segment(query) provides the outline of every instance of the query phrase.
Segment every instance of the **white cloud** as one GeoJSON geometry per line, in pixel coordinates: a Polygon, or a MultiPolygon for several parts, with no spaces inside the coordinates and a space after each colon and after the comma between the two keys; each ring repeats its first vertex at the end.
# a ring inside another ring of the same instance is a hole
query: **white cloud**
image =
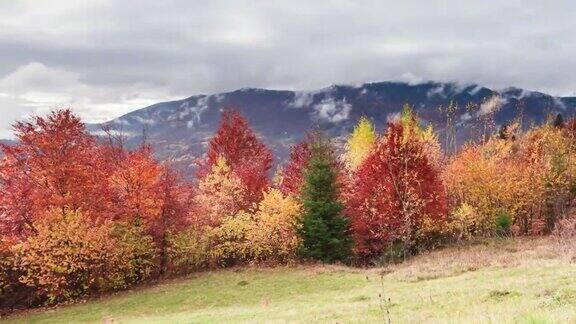
{"type": "Polygon", "coordinates": [[[113,116],[117,116],[130,111],[136,107],[140,107],[152,104],[165,98],[165,94],[158,94],[158,89],[152,88],[145,84],[136,84],[127,89],[116,89],[109,87],[97,87],[88,85],[82,82],[78,74],[60,69],[51,68],[39,62],[33,62],[19,67],[11,73],[0,79],[1,106],[0,111],[5,112],[0,127],[1,137],[11,137],[9,127],[14,121],[25,119],[31,115],[46,114],[57,108],[68,107],[72,109],[88,122],[102,122],[108,120],[113,116]],[[147,97],[156,94],[156,98],[147,97]]]}
{"type": "Polygon", "coordinates": [[[295,97],[293,101],[290,105],[295,108],[301,108],[310,106],[313,102],[313,94],[312,92],[304,91],[297,91],[295,95],[295,97]]]}
{"type": "Polygon", "coordinates": [[[440,84],[436,86],[428,91],[426,95],[427,95],[428,98],[431,98],[437,96],[442,96],[442,98],[445,94],[445,84],[440,84]]]}
{"type": "Polygon", "coordinates": [[[321,102],[313,106],[314,111],[315,110],[316,115],[319,119],[333,123],[338,123],[347,119],[348,119],[350,111],[352,110],[352,105],[345,101],[341,101],[330,98],[329,99],[325,99],[321,102]]]}
{"type": "Polygon", "coordinates": [[[497,95],[495,95],[490,98],[480,105],[480,108],[478,112],[478,115],[483,115],[491,113],[498,110],[499,109],[506,103],[505,99],[497,95]]]}

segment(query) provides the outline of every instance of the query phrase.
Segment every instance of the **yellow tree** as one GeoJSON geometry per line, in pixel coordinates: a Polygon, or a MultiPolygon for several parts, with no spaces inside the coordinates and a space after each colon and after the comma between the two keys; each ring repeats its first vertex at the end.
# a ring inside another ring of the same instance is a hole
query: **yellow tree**
{"type": "Polygon", "coordinates": [[[297,232],[298,220],[301,214],[301,206],[297,199],[291,195],[285,196],[277,189],[270,189],[264,196],[258,207],[248,234],[248,238],[253,257],[258,261],[263,261],[275,263],[281,263],[294,259],[296,255],[296,250],[300,243],[300,239],[297,232]]]}
{"type": "Polygon", "coordinates": [[[220,156],[217,161],[211,168],[210,173],[205,176],[198,184],[195,200],[197,210],[196,213],[199,223],[214,226],[218,226],[225,217],[236,215],[239,211],[247,208],[249,204],[246,195],[246,189],[241,180],[232,171],[225,158],[220,156]]]}
{"type": "Polygon", "coordinates": [[[373,123],[363,116],[362,116],[347,141],[346,161],[350,169],[354,170],[358,167],[373,148],[376,138],[376,132],[373,123]]]}
{"type": "Polygon", "coordinates": [[[408,141],[410,136],[415,136],[424,143],[424,148],[423,152],[434,167],[439,168],[440,166],[443,154],[442,152],[437,134],[435,133],[431,124],[424,128],[420,125],[420,121],[417,115],[413,110],[410,105],[406,104],[403,107],[400,118],[400,123],[402,124],[404,131],[403,137],[404,141],[408,141]]]}

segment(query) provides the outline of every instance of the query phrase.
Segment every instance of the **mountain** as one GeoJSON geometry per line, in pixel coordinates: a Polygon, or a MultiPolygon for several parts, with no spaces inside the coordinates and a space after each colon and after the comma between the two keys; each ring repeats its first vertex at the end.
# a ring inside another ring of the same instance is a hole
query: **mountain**
{"type": "Polygon", "coordinates": [[[171,158],[183,167],[191,166],[195,158],[202,155],[210,138],[218,127],[221,109],[232,108],[241,111],[255,131],[274,152],[278,163],[286,158],[290,145],[300,140],[307,131],[314,127],[319,127],[342,143],[345,135],[349,134],[360,116],[364,115],[372,119],[378,129],[384,129],[387,121],[397,115],[406,102],[414,107],[424,123],[432,123],[442,136],[446,118],[437,107],[447,107],[452,101],[458,108],[454,115],[457,123],[457,142],[461,144],[475,135],[471,131],[473,123],[497,106],[498,110],[493,114],[496,127],[506,124],[521,114],[524,124],[541,123],[551,114],[561,114],[565,117],[574,115],[576,111],[576,97],[557,97],[538,92],[514,88],[496,90],[476,85],[464,85],[453,83],[428,82],[419,84],[411,84],[396,82],[377,82],[358,86],[336,85],[313,91],[291,91],[256,89],[251,88],[210,95],[198,95],[180,100],[155,104],[132,112],[101,125],[88,125],[91,130],[98,133],[102,126],[106,125],[122,131],[127,137],[127,145],[136,145],[141,142],[144,134],[148,142],[155,147],[158,157],[163,159],[171,158]],[[466,107],[470,104],[478,108],[471,114],[466,107]]]}

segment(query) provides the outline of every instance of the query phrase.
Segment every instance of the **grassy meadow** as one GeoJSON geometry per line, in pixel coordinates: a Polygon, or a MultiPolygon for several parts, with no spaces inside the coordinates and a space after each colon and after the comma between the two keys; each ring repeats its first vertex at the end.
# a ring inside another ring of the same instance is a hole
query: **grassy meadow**
{"type": "Polygon", "coordinates": [[[271,322],[323,322],[338,323],[359,322],[412,323],[416,322],[437,323],[541,323],[576,322],[576,267],[572,263],[576,254],[574,249],[551,238],[525,240],[492,240],[430,252],[395,265],[366,269],[337,266],[310,265],[269,269],[255,268],[241,268],[202,273],[87,301],[80,304],[30,311],[4,318],[7,323],[61,323],[82,322],[105,323],[176,323],[271,322]]]}

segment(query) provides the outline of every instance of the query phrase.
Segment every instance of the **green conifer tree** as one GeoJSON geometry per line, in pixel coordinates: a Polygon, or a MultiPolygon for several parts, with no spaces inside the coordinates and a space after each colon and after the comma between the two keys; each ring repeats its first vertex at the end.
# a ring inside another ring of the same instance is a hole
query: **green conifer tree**
{"type": "Polygon", "coordinates": [[[302,238],[302,242],[299,251],[302,257],[321,261],[325,263],[332,263],[338,261],[346,261],[350,253],[352,241],[349,234],[348,219],[342,215],[343,205],[339,200],[338,193],[337,174],[334,168],[335,162],[332,150],[328,141],[319,137],[312,143],[311,152],[311,159],[305,174],[305,181],[301,196],[304,211],[299,232],[302,238]]]}

